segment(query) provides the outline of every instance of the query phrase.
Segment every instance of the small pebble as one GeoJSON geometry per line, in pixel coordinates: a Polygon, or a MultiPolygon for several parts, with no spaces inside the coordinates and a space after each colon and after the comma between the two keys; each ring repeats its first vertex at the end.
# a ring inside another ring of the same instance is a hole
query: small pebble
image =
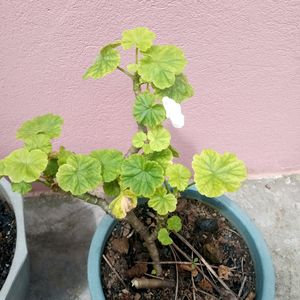
{"type": "Polygon", "coordinates": [[[215,219],[201,219],[196,222],[196,229],[200,230],[202,232],[211,232],[209,233],[216,232],[219,228],[218,221],[215,219]]]}

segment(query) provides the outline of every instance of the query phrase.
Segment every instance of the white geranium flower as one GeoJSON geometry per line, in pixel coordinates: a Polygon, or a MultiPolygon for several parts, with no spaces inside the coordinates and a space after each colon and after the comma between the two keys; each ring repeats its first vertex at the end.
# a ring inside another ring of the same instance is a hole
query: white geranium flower
{"type": "Polygon", "coordinates": [[[166,117],[171,120],[172,125],[176,128],[182,128],[184,125],[184,116],[181,111],[181,106],[172,99],[168,97],[163,97],[162,99],[163,105],[166,111],[166,117]]]}

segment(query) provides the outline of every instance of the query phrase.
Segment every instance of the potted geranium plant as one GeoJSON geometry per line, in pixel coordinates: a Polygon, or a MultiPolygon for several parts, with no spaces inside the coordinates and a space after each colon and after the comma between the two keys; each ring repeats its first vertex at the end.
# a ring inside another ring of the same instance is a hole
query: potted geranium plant
{"type": "MultiPolygon", "coordinates": [[[[138,125],[138,130],[132,139],[132,144],[127,153],[123,153],[115,149],[99,149],[85,155],[75,153],[62,147],[57,151],[52,150],[51,140],[60,135],[63,120],[58,116],[50,114],[37,117],[24,123],[17,132],[17,138],[24,140],[24,147],[14,151],[1,161],[2,168],[1,175],[8,176],[13,183],[14,189],[23,194],[31,190],[32,182],[38,181],[55,190],[64,193],[69,193],[85,201],[102,207],[109,215],[99,225],[91,246],[89,260],[89,281],[93,300],[105,299],[101,282],[99,265],[106,241],[115,226],[114,220],[125,220],[139,236],[152,261],[150,277],[136,276],[132,279],[133,289],[164,288],[174,288],[176,298],[178,293],[178,284],[173,280],[168,280],[161,257],[162,246],[173,251],[174,259],[182,254],[186,261],[179,263],[173,262],[178,272],[178,265],[186,265],[185,270],[196,271],[202,274],[202,285],[209,285],[219,298],[234,299],[240,298],[245,282],[240,282],[239,293],[229,287],[222,276],[208,260],[180,232],[185,225],[181,218],[182,212],[177,212],[178,199],[182,197],[199,200],[215,208],[232,222],[239,234],[243,236],[250,250],[256,273],[256,299],[272,299],[274,295],[274,277],[272,265],[265,243],[250,220],[226,197],[217,198],[226,192],[235,192],[246,178],[246,165],[232,153],[220,154],[208,148],[193,157],[192,168],[194,173],[193,178],[190,170],[182,164],[173,162],[179,155],[172,145],[170,132],[163,126],[165,120],[170,119],[174,127],[181,128],[184,124],[184,117],[181,112],[180,103],[193,96],[193,90],[183,72],[187,62],[182,50],[172,45],[152,45],[156,35],[147,28],[139,27],[123,32],[122,38],[102,48],[96,61],[85,73],[84,78],[100,78],[118,69],[132,81],[134,95],[133,104],[133,115],[138,125]],[[125,50],[135,48],[135,60],[125,68],[120,66],[120,53],[117,47],[121,47],[125,50]],[[102,187],[106,196],[99,196],[98,191],[102,187]],[[177,246],[178,241],[185,243],[183,248],[177,246]],[[145,213],[151,218],[145,224],[145,213]],[[191,253],[185,255],[185,246],[191,253]]],[[[105,256],[105,260],[110,266],[114,273],[118,273],[105,256]]],[[[224,270],[228,273],[234,270],[222,265],[224,270]]],[[[206,217],[202,225],[213,221],[206,217]]],[[[209,288],[203,290],[203,294],[209,294],[209,288]]],[[[119,295],[114,295],[113,299],[121,299],[119,295]]],[[[196,298],[195,287],[192,295],[196,298]]],[[[191,277],[194,286],[194,273],[191,277]]],[[[147,264],[146,260],[139,264],[147,264]]]]}

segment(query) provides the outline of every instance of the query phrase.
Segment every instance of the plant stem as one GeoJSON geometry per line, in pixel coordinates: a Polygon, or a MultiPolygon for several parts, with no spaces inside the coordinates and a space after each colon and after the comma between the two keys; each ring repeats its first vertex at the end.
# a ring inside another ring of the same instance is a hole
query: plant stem
{"type": "Polygon", "coordinates": [[[159,252],[155,243],[155,239],[152,238],[144,224],[139,220],[133,211],[130,211],[127,215],[125,219],[135,230],[135,231],[139,233],[140,237],[144,240],[145,244],[146,247],[153,262],[155,270],[156,270],[157,274],[159,277],[162,273],[162,268],[160,264],[159,252]]]}
{"type": "Polygon", "coordinates": [[[134,75],[127,71],[121,67],[117,66],[119,67],[116,68],[125,74],[132,79],[134,78],[134,75]]]}
{"type": "Polygon", "coordinates": [[[82,200],[87,203],[96,205],[102,208],[106,213],[111,214],[111,212],[108,206],[108,204],[105,199],[100,198],[96,196],[86,193],[86,194],[75,196],[76,197],[82,200]]]}
{"type": "Polygon", "coordinates": [[[136,64],[138,64],[138,48],[136,48],[135,57],[136,64]]]}
{"type": "Polygon", "coordinates": [[[169,185],[167,181],[165,179],[164,184],[165,186],[168,192],[168,193],[172,193],[169,187],[169,185]]]}
{"type": "Polygon", "coordinates": [[[191,186],[195,185],[195,182],[191,182],[193,183],[188,184],[187,188],[191,187],[191,186]]]}

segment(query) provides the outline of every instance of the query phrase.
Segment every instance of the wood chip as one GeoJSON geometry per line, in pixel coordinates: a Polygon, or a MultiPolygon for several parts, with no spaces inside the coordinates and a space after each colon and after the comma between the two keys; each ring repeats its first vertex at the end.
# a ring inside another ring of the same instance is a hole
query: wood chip
{"type": "Polygon", "coordinates": [[[147,265],[145,264],[137,264],[135,265],[127,271],[127,276],[130,278],[139,277],[143,275],[147,272],[147,265]]]}
{"type": "Polygon", "coordinates": [[[213,291],[213,287],[207,279],[203,278],[200,282],[199,285],[201,289],[209,293],[212,293],[213,291]]]}
{"type": "Polygon", "coordinates": [[[245,300],[254,300],[256,295],[254,292],[250,292],[246,298],[245,300]]]}
{"type": "Polygon", "coordinates": [[[220,265],[218,268],[218,273],[219,277],[225,280],[227,280],[230,278],[228,277],[232,275],[230,268],[224,265],[220,265]]]}
{"type": "Polygon", "coordinates": [[[196,268],[194,268],[196,267],[192,265],[192,263],[190,264],[178,264],[178,268],[181,270],[182,270],[186,271],[191,272],[192,276],[195,277],[198,275],[198,272],[196,268]]]}
{"type": "Polygon", "coordinates": [[[111,244],[113,250],[121,254],[127,254],[129,249],[129,243],[127,238],[125,237],[121,237],[123,238],[113,240],[111,244]]]}

